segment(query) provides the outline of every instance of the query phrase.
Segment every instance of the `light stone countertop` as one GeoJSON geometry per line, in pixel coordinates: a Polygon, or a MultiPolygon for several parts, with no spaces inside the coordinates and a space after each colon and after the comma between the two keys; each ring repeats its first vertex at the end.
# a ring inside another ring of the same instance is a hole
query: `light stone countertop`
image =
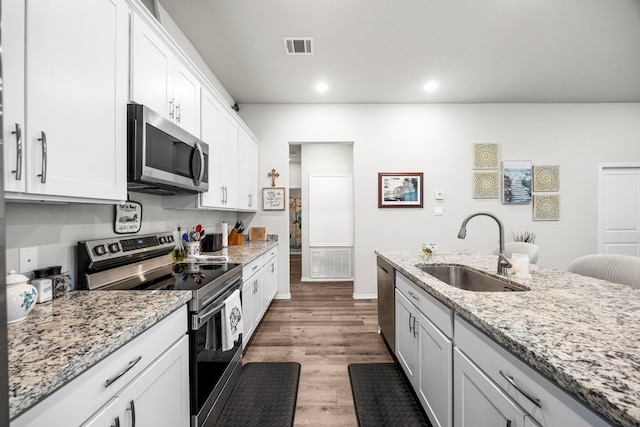
{"type": "Polygon", "coordinates": [[[112,291],[72,291],[50,302],[37,305],[24,321],[8,325],[9,407],[9,416],[13,419],[72,380],[191,300],[191,291],[112,291]]]}
{"type": "Polygon", "coordinates": [[[278,246],[278,241],[270,240],[264,241],[254,241],[246,242],[241,245],[230,245],[227,247],[215,252],[207,253],[205,254],[218,255],[225,255],[229,257],[229,262],[236,263],[241,263],[245,265],[262,255],[272,248],[278,246]]]}
{"type": "MultiPolygon", "coordinates": [[[[46,304],[38,304],[25,320],[8,326],[9,403],[10,419],[16,417],[69,382],[191,300],[191,291],[112,291],[73,291],[46,304]]],[[[230,262],[247,264],[277,245],[276,240],[246,242],[242,245],[233,245],[211,254],[228,256],[230,262]]]]}
{"type": "Polygon", "coordinates": [[[640,426],[640,289],[539,266],[531,265],[531,279],[524,279],[508,276],[512,281],[530,288],[528,292],[473,292],[456,289],[421,271],[415,264],[448,264],[463,265],[495,275],[497,267],[497,256],[466,251],[438,252],[429,258],[419,250],[378,250],[376,253],[425,290],[561,388],[576,397],[615,425],[640,426]]]}

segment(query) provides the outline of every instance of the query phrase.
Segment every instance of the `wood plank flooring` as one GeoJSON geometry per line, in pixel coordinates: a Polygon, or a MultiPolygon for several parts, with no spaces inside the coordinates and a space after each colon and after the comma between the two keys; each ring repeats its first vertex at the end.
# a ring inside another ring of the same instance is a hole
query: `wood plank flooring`
{"type": "Polygon", "coordinates": [[[376,300],[356,300],[352,299],[353,287],[352,282],[324,282],[300,283],[300,255],[291,255],[291,300],[274,300],[246,349],[243,359],[244,363],[263,361],[294,361],[301,364],[301,373],[295,419],[295,426],[358,426],[355,412],[347,368],[350,363],[372,362],[393,362],[392,358],[378,332],[376,300]]]}

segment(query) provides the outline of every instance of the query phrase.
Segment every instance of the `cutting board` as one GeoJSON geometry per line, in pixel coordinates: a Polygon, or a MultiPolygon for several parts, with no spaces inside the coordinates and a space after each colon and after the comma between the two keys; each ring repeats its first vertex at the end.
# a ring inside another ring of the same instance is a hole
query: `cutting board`
{"type": "Polygon", "coordinates": [[[249,240],[252,241],[265,241],[266,239],[266,227],[251,227],[249,230],[249,240]]]}

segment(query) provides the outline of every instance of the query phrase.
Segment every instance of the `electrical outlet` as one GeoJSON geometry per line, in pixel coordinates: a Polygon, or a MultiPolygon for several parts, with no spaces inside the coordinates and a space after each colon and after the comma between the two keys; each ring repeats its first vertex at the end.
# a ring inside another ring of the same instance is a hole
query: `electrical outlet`
{"type": "Polygon", "coordinates": [[[440,190],[439,190],[435,192],[435,200],[444,200],[444,191],[440,190]]]}
{"type": "Polygon", "coordinates": [[[21,273],[26,273],[38,268],[38,254],[37,247],[30,247],[26,248],[19,248],[19,268],[21,273]]]}
{"type": "Polygon", "coordinates": [[[438,206],[434,208],[434,215],[437,216],[442,216],[443,214],[443,207],[439,206],[438,206]]]}

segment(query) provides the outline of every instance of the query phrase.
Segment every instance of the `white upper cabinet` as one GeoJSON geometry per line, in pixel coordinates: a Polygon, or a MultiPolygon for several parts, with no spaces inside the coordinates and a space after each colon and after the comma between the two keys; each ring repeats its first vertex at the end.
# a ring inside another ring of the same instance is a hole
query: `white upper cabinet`
{"type": "Polygon", "coordinates": [[[128,45],[130,10],[123,0],[69,0],[62,2],[32,0],[28,2],[11,2],[3,5],[3,24],[10,36],[4,37],[4,48],[7,53],[4,88],[8,88],[5,106],[5,165],[6,199],[96,202],[126,200],[126,110],[129,66],[128,45]],[[21,149],[16,140],[21,132],[21,149]],[[21,26],[26,21],[26,34],[21,26]],[[23,160],[21,169],[16,165],[23,160]]]}
{"type": "Polygon", "coordinates": [[[241,126],[238,135],[238,195],[238,209],[244,211],[257,211],[257,175],[258,153],[258,145],[241,126]]]}
{"type": "Polygon", "coordinates": [[[145,105],[154,111],[177,124],[193,135],[200,137],[200,93],[201,83],[194,73],[186,67],[179,57],[170,47],[165,39],[152,27],[145,22],[144,18],[136,14],[133,19],[131,43],[132,60],[131,75],[131,100],[137,103],[145,105]]]}

